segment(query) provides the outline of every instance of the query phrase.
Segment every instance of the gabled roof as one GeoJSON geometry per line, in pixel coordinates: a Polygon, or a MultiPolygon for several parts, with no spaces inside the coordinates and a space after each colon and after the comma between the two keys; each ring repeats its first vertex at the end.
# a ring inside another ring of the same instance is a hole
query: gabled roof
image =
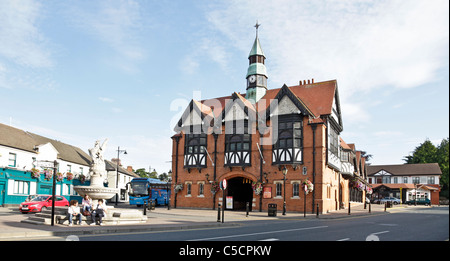
{"type": "Polygon", "coordinates": [[[18,149],[34,153],[36,153],[37,146],[49,143],[58,151],[58,158],[66,161],[82,165],[89,166],[91,161],[91,159],[89,155],[79,148],[68,144],[63,143],[59,141],[51,139],[32,133],[2,124],[0,124],[0,145],[18,149]]]}
{"type": "MultiPolygon", "coordinates": [[[[289,97],[291,100],[302,113],[302,114],[310,116],[312,116],[314,119],[316,116],[305,103],[302,99],[295,94],[294,93],[291,88],[290,88],[285,85],[283,85],[283,86],[278,92],[274,98],[274,100],[281,101],[281,99],[285,96],[289,97]]],[[[271,112],[270,111],[270,107],[269,109],[265,111],[267,112],[267,117],[269,117],[271,112]]],[[[266,98],[266,102],[267,104],[267,100],[266,98]]]]}
{"type": "Polygon", "coordinates": [[[367,170],[368,176],[372,176],[382,170],[391,173],[392,175],[403,176],[426,175],[441,175],[442,173],[438,163],[428,163],[424,164],[412,164],[390,165],[371,165],[367,166],[367,170]]]}
{"type": "Polygon", "coordinates": [[[205,105],[202,103],[193,99],[192,99],[189,105],[188,105],[174,130],[177,131],[181,130],[183,123],[189,116],[192,112],[197,113],[200,117],[202,121],[206,117],[211,117],[212,120],[213,116],[214,118],[213,111],[209,106],[205,105]]]}
{"type": "Polygon", "coordinates": [[[1,145],[26,151],[36,153],[34,149],[35,146],[38,145],[31,135],[28,132],[0,123],[0,145],[1,145]]]}
{"type": "MultiPolygon", "coordinates": [[[[117,164],[111,161],[107,160],[105,160],[105,169],[108,171],[117,171],[117,164]]],[[[130,176],[136,177],[140,177],[140,176],[133,172],[131,172],[121,166],[119,166],[119,172],[122,173],[126,174],[130,176]]]]}
{"type": "Polygon", "coordinates": [[[256,110],[252,103],[244,97],[239,93],[234,92],[231,97],[225,105],[225,109],[223,110],[222,119],[225,119],[226,115],[236,102],[241,108],[251,121],[255,121],[256,120],[255,115],[256,117],[256,110]],[[249,111],[254,113],[248,113],[249,111]]]}
{"type": "Polygon", "coordinates": [[[179,131],[182,124],[185,119],[194,108],[204,117],[208,116],[212,118],[217,118],[223,115],[226,105],[227,100],[232,100],[237,98],[243,102],[246,107],[255,109],[260,114],[266,113],[270,107],[271,100],[276,99],[281,99],[285,94],[294,102],[303,114],[311,116],[311,121],[322,122],[320,117],[332,115],[333,111],[333,102],[337,106],[338,124],[342,127],[341,112],[336,80],[329,80],[331,81],[320,82],[293,86],[289,87],[284,84],[281,88],[271,89],[267,90],[265,95],[255,104],[251,104],[245,97],[245,94],[238,93],[234,93],[230,96],[208,99],[200,101],[196,101],[192,100],[188,107],[179,121],[174,131],[179,131]],[[221,110],[218,109],[219,105],[221,110]]]}
{"type": "Polygon", "coordinates": [[[91,157],[86,153],[79,148],[62,142],[44,137],[33,133],[29,133],[38,144],[51,143],[58,152],[58,159],[62,159],[62,160],[82,165],[89,166],[91,162],[91,157]]]}

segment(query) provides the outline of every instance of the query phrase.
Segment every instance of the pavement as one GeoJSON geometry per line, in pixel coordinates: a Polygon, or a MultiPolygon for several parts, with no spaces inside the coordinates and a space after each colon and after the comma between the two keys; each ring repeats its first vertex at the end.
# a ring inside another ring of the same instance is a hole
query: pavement
{"type": "MultiPolygon", "coordinates": [[[[303,213],[298,213],[288,212],[283,216],[279,210],[276,217],[269,216],[267,211],[260,212],[256,211],[250,212],[247,217],[246,212],[236,211],[225,211],[225,215],[224,222],[217,222],[218,210],[190,209],[172,208],[169,210],[165,207],[156,207],[155,210],[147,211],[147,222],[139,224],[94,226],[82,225],[75,225],[71,227],[65,225],[55,224],[54,226],[46,225],[37,225],[20,222],[32,214],[23,214],[18,211],[18,207],[0,207],[0,241],[23,240],[50,237],[66,237],[70,235],[104,234],[113,233],[123,233],[177,230],[241,226],[245,222],[249,222],[259,220],[266,220],[313,219],[340,219],[358,216],[362,216],[386,214],[404,209],[408,207],[404,205],[397,205],[391,208],[387,208],[385,213],[384,205],[372,204],[370,214],[368,204],[366,209],[364,209],[364,203],[356,206],[352,206],[350,216],[347,209],[343,209],[325,214],[319,214],[318,218],[315,214],[307,213],[305,218],[303,213]]],[[[119,204],[118,208],[130,208],[131,206],[123,204],[119,204]]]]}

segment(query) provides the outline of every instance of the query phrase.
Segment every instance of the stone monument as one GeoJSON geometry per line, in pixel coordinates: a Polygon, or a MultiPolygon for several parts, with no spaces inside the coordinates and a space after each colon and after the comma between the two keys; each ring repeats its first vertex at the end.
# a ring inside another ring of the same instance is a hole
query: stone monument
{"type": "Polygon", "coordinates": [[[90,186],[75,186],[74,188],[81,197],[83,197],[87,194],[96,203],[100,199],[106,200],[110,199],[118,193],[118,189],[105,187],[103,184],[105,179],[107,179],[107,175],[105,163],[103,156],[108,140],[107,138],[101,145],[99,140],[96,141],[93,148],[89,149],[89,153],[92,159],[89,172],[90,176],[90,186]]]}

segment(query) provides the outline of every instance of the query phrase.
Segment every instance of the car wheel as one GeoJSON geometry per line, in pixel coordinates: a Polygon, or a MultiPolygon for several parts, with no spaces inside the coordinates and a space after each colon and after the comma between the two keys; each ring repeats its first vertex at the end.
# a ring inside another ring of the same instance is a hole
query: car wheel
{"type": "Polygon", "coordinates": [[[43,206],[40,211],[41,212],[47,210],[47,207],[43,206]]]}

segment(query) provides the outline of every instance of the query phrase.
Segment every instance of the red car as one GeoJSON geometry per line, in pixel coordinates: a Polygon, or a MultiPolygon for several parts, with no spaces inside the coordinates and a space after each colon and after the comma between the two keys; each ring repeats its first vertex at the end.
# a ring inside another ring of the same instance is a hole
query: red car
{"type": "MultiPolygon", "coordinates": [[[[23,213],[36,212],[40,212],[48,208],[51,208],[52,204],[52,196],[50,195],[37,195],[39,196],[35,197],[30,201],[22,202],[19,206],[19,210],[23,213]]],[[[61,196],[54,196],[56,197],[55,206],[69,206],[69,202],[65,197],[61,196]]]]}

